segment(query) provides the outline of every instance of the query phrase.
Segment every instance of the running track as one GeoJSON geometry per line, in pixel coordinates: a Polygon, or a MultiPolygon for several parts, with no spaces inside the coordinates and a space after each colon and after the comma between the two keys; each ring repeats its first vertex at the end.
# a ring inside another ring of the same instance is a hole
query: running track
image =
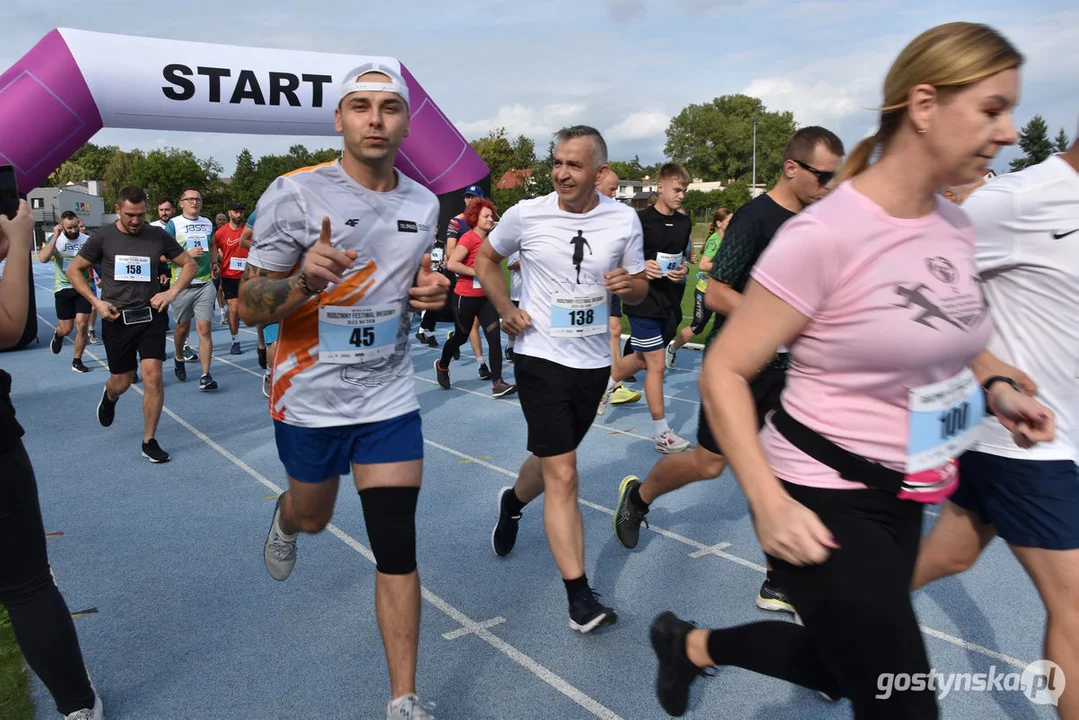
{"type": "MultiPolygon", "coordinates": [[[[285,481],[276,455],[251,331],[242,330],[243,356],[228,356],[228,329],[214,322],[216,393],[198,393],[196,371],[180,384],[165,365],[166,408],[157,437],[173,461],[156,467],[142,459],[140,395],[133,389],[120,400],[112,428],[99,427],[94,412],[106,375],[103,346],[87,346],[88,375],[72,373],[70,340],[56,358],[47,349],[54,322],[51,266],[35,266],[40,343],[0,358],[14,378],[14,400],[38,478],[53,571],[73,613],[92,678],[104,698],[107,718],[383,718],[389,685],[373,608],[374,569],[357,496],[345,481],[332,526],[321,535],[301,537],[296,570],[285,584],[271,580],[262,561],[262,547],[276,495],[285,481]]],[[[497,490],[511,482],[525,455],[525,424],[516,399],[492,400],[469,351],[451,369],[455,388],[444,392],[435,382],[432,364],[437,351],[413,345],[426,442],[424,485],[418,513],[418,548],[424,602],[418,680],[420,696],[437,702],[439,719],[663,718],[653,693],[654,661],[646,634],[651,617],[665,608],[710,627],[775,618],[752,604],[764,570],[744,499],[730,473],[657,501],[637,550],[621,549],[610,530],[618,484],[625,474],[645,475],[656,460],[645,402],[613,408],[593,426],[579,454],[588,579],[621,614],[618,625],[589,637],[569,630],[565,595],[543,534],[541,499],[525,510],[516,551],[502,560],[489,547],[497,490]]],[[[921,591],[916,601],[933,667],[942,673],[1015,673],[1040,656],[1045,614],[1031,585],[1004,545],[996,540],[971,572],[921,591]]],[[[689,718],[848,718],[849,703],[829,704],[810,691],[737,669],[726,669],[695,684],[689,718]]],[[[957,692],[939,701],[945,718],[1051,718],[1052,707],[1033,705],[1018,692],[957,692]]],[[[695,441],[699,353],[684,350],[666,384],[669,423],[678,433],[695,441]]],[[[40,719],[57,717],[48,694],[35,678],[33,692],[40,719]]],[[[864,602],[873,603],[873,588],[865,588],[864,602]]]]}

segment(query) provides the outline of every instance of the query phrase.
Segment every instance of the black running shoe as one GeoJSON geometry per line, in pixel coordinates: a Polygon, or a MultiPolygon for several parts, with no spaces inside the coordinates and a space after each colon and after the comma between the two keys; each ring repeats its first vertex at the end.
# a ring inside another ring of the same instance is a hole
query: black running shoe
{"type": "MultiPolygon", "coordinates": [[[[432,348],[438,348],[439,344],[434,334],[427,336],[425,341],[428,346],[432,348]]],[[[459,351],[458,353],[458,359],[459,357],[459,351]]]]}
{"type": "Polygon", "coordinates": [[[113,422],[115,414],[115,406],[117,401],[109,399],[105,388],[97,409],[97,414],[100,424],[104,427],[109,427],[113,422]]]}
{"type": "Polygon", "coordinates": [[[440,365],[440,361],[435,359],[434,366],[438,383],[442,388],[447,390],[451,388],[450,378],[448,369],[443,369],[440,365]]]}
{"type": "Polygon", "coordinates": [[[259,367],[264,370],[267,369],[267,349],[264,347],[257,349],[257,354],[259,367]]]}
{"type": "Polygon", "coordinates": [[[598,600],[599,593],[588,587],[583,590],[577,592],[569,606],[571,629],[584,634],[615,624],[617,620],[617,613],[612,609],[601,604],[598,600]]]}
{"type": "Polygon", "coordinates": [[[63,338],[56,334],[55,333],[50,342],[50,348],[53,354],[58,354],[61,352],[63,344],[63,338]]]}
{"type": "Polygon", "coordinates": [[[789,598],[783,588],[775,584],[767,577],[762,585],[756,600],[756,605],[761,609],[776,612],[783,612],[794,613],[795,610],[789,598]]]}
{"type": "Polygon", "coordinates": [[[72,370],[79,373],[88,373],[90,370],[83,362],[81,358],[75,358],[72,362],[72,370]]]}
{"type": "Polygon", "coordinates": [[[159,445],[156,439],[152,439],[147,442],[142,443],[142,455],[152,463],[158,464],[168,462],[170,457],[159,445]]]}
{"type": "Polygon", "coordinates": [[[218,389],[218,385],[209,373],[201,376],[199,384],[199,391],[210,391],[218,389]]]}
{"type": "Polygon", "coordinates": [[[636,476],[628,476],[622,481],[619,491],[618,501],[612,522],[614,531],[619,542],[624,548],[635,548],[638,543],[640,527],[643,521],[647,526],[646,513],[633,503],[630,493],[634,487],[640,488],[641,483],[636,476]]]}
{"type": "Polygon", "coordinates": [[[187,380],[186,366],[184,362],[180,360],[174,360],[174,372],[177,379],[182,382],[187,380]]]}
{"type": "Polygon", "coordinates": [[[491,374],[489,369],[486,363],[482,363],[478,370],[478,375],[479,379],[484,380],[491,380],[491,374]]]}
{"type": "Polygon", "coordinates": [[[504,354],[505,362],[510,363],[514,363],[514,352],[513,348],[507,347],[504,354]]]}
{"type": "Polygon", "coordinates": [[[650,630],[650,640],[658,662],[656,685],[657,697],[662,708],[671,716],[678,717],[684,715],[688,707],[690,685],[700,676],[707,674],[688,660],[685,648],[687,634],[696,627],[688,622],[682,620],[669,611],[661,614],[653,620],[650,630]]]}
{"type": "Polygon", "coordinates": [[[503,499],[506,493],[514,491],[512,487],[503,487],[497,496],[498,514],[498,519],[492,534],[492,546],[495,553],[501,557],[507,556],[514,548],[518,530],[518,525],[521,515],[512,516],[504,510],[503,499]]]}
{"type": "Polygon", "coordinates": [[[492,385],[492,395],[496,398],[500,398],[512,394],[516,392],[516,386],[505,383],[504,381],[500,379],[492,385]]]}

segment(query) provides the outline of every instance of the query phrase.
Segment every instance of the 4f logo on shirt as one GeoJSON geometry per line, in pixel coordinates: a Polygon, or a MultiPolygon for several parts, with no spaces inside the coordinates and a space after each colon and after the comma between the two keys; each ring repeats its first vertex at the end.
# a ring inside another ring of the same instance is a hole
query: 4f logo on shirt
{"type": "Polygon", "coordinates": [[[351,227],[355,227],[359,222],[359,218],[351,218],[347,220],[346,219],[345,224],[351,227]]]}
{"type": "Polygon", "coordinates": [[[570,242],[573,246],[572,262],[576,269],[577,273],[577,284],[580,284],[581,265],[584,259],[584,248],[588,246],[589,254],[593,254],[591,247],[586,238],[583,237],[583,231],[579,230],[576,237],[572,238],[570,242]]]}

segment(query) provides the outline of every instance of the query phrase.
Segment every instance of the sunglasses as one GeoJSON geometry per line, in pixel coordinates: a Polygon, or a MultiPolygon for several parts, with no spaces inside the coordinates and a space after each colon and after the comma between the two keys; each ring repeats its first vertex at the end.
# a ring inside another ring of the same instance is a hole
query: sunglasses
{"type": "Polygon", "coordinates": [[[836,173],[832,172],[821,171],[799,160],[794,160],[800,167],[812,173],[817,177],[819,185],[822,187],[828,184],[835,177],[836,173]]]}

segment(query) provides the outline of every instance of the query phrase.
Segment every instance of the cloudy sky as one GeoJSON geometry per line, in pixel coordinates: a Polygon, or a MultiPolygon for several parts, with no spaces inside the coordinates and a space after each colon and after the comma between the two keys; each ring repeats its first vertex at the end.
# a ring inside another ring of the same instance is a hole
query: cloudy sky
{"type": "MultiPolygon", "coordinates": [[[[1027,57],[1017,121],[1022,124],[1035,114],[1044,115],[1054,136],[1061,126],[1074,138],[1079,122],[1079,12],[1074,0],[932,0],[514,0],[404,0],[394,3],[333,0],[292,2],[242,0],[169,2],[116,0],[10,0],[0,3],[0,70],[6,69],[51,29],[60,27],[233,45],[391,56],[400,59],[467,138],[472,139],[500,126],[536,139],[541,149],[553,131],[566,124],[587,123],[603,130],[614,159],[661,160],[668,120],[685,106],[735,92],[760,96],[770,110],[791,110],[799,125],[820,124],[835,130],[850,147],[873,128],[883,75],[898,52],[921,31],[941,23],[959,20],[989,23],[1010,38],[1027,57]]],[[[256,155],[283,151],[298,141],[313,147],[337,146],[337,139],[118,130],[104,129],[93,142],[131,147],[175,146],[217,158],[231,174],[237,152],[246,145],[256,155]]],[[[1004,172],[1011,150],[994,163],[1004,172]]]]}

